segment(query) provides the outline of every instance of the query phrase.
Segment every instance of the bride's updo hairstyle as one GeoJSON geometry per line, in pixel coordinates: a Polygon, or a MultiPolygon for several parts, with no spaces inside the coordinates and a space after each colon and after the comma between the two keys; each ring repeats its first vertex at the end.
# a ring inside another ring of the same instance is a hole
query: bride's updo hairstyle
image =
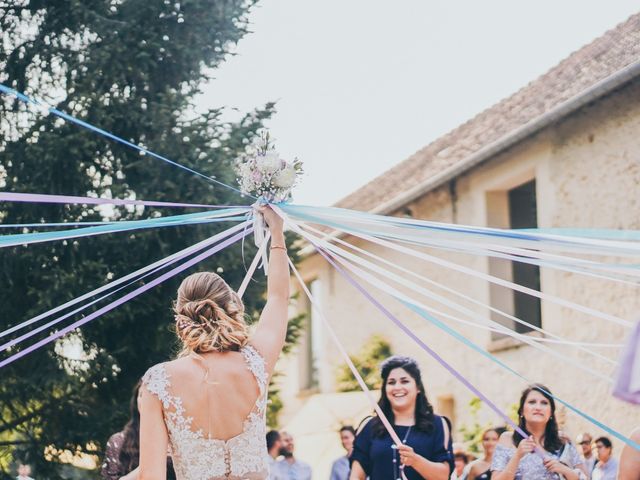
{"type": "Polygon", "coordinates": [[[181,357],[193,353],[236,351],[248,343],[248,328],[244,318],[244,306],[240,298],[219,275],[211,272],[200,272],[191,275],[184,279],[178,290],[174,308],[177,335],[182,343],[181,357]]]}

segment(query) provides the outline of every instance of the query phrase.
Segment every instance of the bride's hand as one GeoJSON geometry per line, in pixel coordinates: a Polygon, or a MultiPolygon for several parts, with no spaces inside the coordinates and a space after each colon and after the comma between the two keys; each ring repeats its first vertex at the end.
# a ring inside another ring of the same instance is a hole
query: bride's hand
{"type": "Polygon", "coordinates": [[[275,233],[281,233],[283,230],[283,220],[271,207],[267,205],[262,206],[258,207],[258,211],[263,215],[272,235],[275,233]]]}

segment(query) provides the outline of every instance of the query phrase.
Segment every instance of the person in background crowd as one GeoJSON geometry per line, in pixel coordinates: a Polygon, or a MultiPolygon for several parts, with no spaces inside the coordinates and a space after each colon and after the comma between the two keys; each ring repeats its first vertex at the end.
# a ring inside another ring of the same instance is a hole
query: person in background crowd
{"type": "Polygon", "coordinates": [[[585,475],[582,469],[583,462],[572,443],[562,441],[558,432],[558,425],[555,416],[555,401],[547,387],[536,383],[526,388],[522,393],[518,407],[519,429],[527,434],[523,438],[518,431],[506,432],[501,435],[492,460],[492,480],[558,480],[561,476],[566,480],[577,480],[585,475]],[[531,455],[535,451],[544,452],[544,456],[536,453],[531,455]]]}
{"type": "Polygon", "coordinates": [[[275,471],[275,466],[277,462],[277,458],[280,456],[280,452],[282,448],[282,443],[281,436],[279,432],[275,430],[270,430],[266,435],[266,440],[267,450],[269,457],[269,480],[279,480],[275,471]]]}
{"type": "Polygon", "coordinates": [[[597,438],[595,442],[598,460],[593,470],[591,478],[594,480],[616,480],[618,469],[618,463],[612,456],[612,444],[609,438],[603,436],[598,438],[597,438]]]}
{"type": "Polygon", "coordinates": [[[473,462],[472,463],[466,480],[487,480],[491,479],[491,464],[494,452],[501,432],[494,428],[489,428],[482,433],[482,445],[484,453],[484,457],[473,462]]]}
{"type": "Polygon", "coordinates": [[[392,448],[393,440],[378,417],[374,416],[361,427],[356,436],[353,453],[350,458],[351,464],[350,480],[364,480],[367,476],[372,480],[387,480],[401,478],[403,472],[408,480],[448,480],[453,469],[453,455],[449,421],[433,413],[433,409],[427,398],[419,367],[413,358],[398,356],[392,356],[383,362],[381,367],[382,387],[381,396],[378,404],[403,444],[396,449],[392,448]]]}
{"type": "Polygon", "coordinates": [[[330,480],[348,480],[350,472],[349,459],[353,449],[353,445],[355,438],[355,429],[351,426],[343,426],[339,431],[341,443],[346,452],[346,455],[341,457],[334,461],[331,471],[330,480]]]}
{"type": "Polygon", "coordinates": [[[311,480],[312,476],[312,471],[310,465],[302,461],[295,458],[294,453],[295,447],[293,437],[287,432],[281,432],[282,447],[281,452],[284,458],[276,463],[274,470],[278,477],[284,480],[311,480]]]}
{"type": "Polygon", "coordinates": [[[15,480],[34,480],[31,476],[30,478],[31,473],[31,469],[29,465],[25,464],[20,464],[18,468],[18,475],[15,480]]]}
{"type": "Polygon", "coordinates": [[[450,480],[466,480],[469,468],[469,457],[466,452],[462,448],[457,448],[454,444],[454,470],[451,475],[450,480]]]}
{"type": "Polygon", "coordinates": [[[576,444],[579,445],[582,452],[583,463],[588,474],[588,479],[591,479],[591,474],[595,466],[597,459],[593,451],[592,438],[589,433],[583,433],[578,435],[576,439],[576,444]]]}
{"type": "MultiPolygon", "coordinates": [[[[618,480],[640,480],[640,450],[638,450],[629,445],[625,445],[621,455],[619,465],[618,480]]],[[[631,433],[630,439],[640,445],[640,427],[631,433]]]]}
{"type": "MultiPolygon", "coordinates": [[[[132,396],[130,402],[130,418],[123,430],[112,435],[109,439],[106,446],[105,457],[101,472],[101,477],[106,480],[137,480],[139,473],[139,455],[140,451],[139,444],[140,420],[140,392],[141,380],[134,387],[132,396]]],[[[171,480],[175,480],[175,475],[172,466],[170,458],[167,458],[167,478],[171,480]]]]}

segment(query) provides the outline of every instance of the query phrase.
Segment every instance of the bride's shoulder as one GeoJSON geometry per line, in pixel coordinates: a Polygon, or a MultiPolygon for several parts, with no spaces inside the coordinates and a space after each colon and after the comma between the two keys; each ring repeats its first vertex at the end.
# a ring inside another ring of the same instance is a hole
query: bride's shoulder
{"type": "Polygon", "coordinates": [[[142,384],[148,388],[150,383],[156,383],[167,376],[166,371],[166,364],[169,362],[163,362],[154,365],[148,368],[142,377],[142,384]]]}

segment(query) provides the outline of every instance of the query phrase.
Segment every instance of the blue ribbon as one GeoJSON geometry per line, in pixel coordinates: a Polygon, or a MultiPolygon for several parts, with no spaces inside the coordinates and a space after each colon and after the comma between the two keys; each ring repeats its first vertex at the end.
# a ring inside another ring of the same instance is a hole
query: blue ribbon
{"type": "Polygon", "coordinates": [[[236,192],[244,197],[246,195],[238,189],[222,182],[210,176],[208,176],[190,168],[180,164],[154,152],[150,151],[124,139],[84,121],[80,120],[61,111],[49,106],[44,102],[37,100],[15,90],[5,85],[0,83],[0,92],[12,95],[25,103],[41,107],[46,107],[49,112],[59,117],[97,133],[108,138],[156,158],[177,167],[236,192]]]}
{"type": "MultiPolygon", "coordinates": [[[[296,217],[310,222],[325,225],[340,230],[351,231],[355,233],[389,239],[401,240],[419,244],[425,246],[422,243],[413,241],[404,237],[405,236],[389,233],[383,233],[368,229],[359,228],[346,225],[337,221],[330,220],[306,213],[304,209],[301,211],[292,205],[282,205],[281,208],[288,213],[292,213],[296,217]]],[[[544,266],[563,269],[583,273],[590,274],[591,270],[585,269],[566,262],[556,262],[538,259],[533,261],[525,262],[544,266]]],[[[514,261],[522,262],[523,260],[512,255],[495,253],[491,255],[486,252],[476,252],[486,256],[507,257],[513,257],[514,261]]],[[[636,269],[640,268],[640,264],[613,264],[621,269],[636,269]]],[[[455,251],[469,252],[451,247],[437,247],[442,249],[455,251]]],[[[609,277],[622,278],[613,274],[609,274],[609,277]]],[[[536,242],[547,241],[538,238],[536,242]]],[[[611,264],[601,264],[604,266],[611,266],[611,264]]]]}
{"type": "Polygon", "coordinates": [[[381,222],[386,224],[415,229],[439,231],[454,233],[464,233],[484,236],[534,241],[543,241],[559,243],[567,243],[570,239],[550,239],[535,234],[548,234],[571,237],[584,238],[640,241],[640,231],[636,230],[590,229],[555,228],[506,230],[486,228],[480,228],[468,226],[451,224],[442,224],[405,218],[404,219],[333,207],[316,207],[286,204],[280,208],[296,215],[323,214],[329,214],[337,212],[344,216],[360,220],[364,219],[381,222]]]}

